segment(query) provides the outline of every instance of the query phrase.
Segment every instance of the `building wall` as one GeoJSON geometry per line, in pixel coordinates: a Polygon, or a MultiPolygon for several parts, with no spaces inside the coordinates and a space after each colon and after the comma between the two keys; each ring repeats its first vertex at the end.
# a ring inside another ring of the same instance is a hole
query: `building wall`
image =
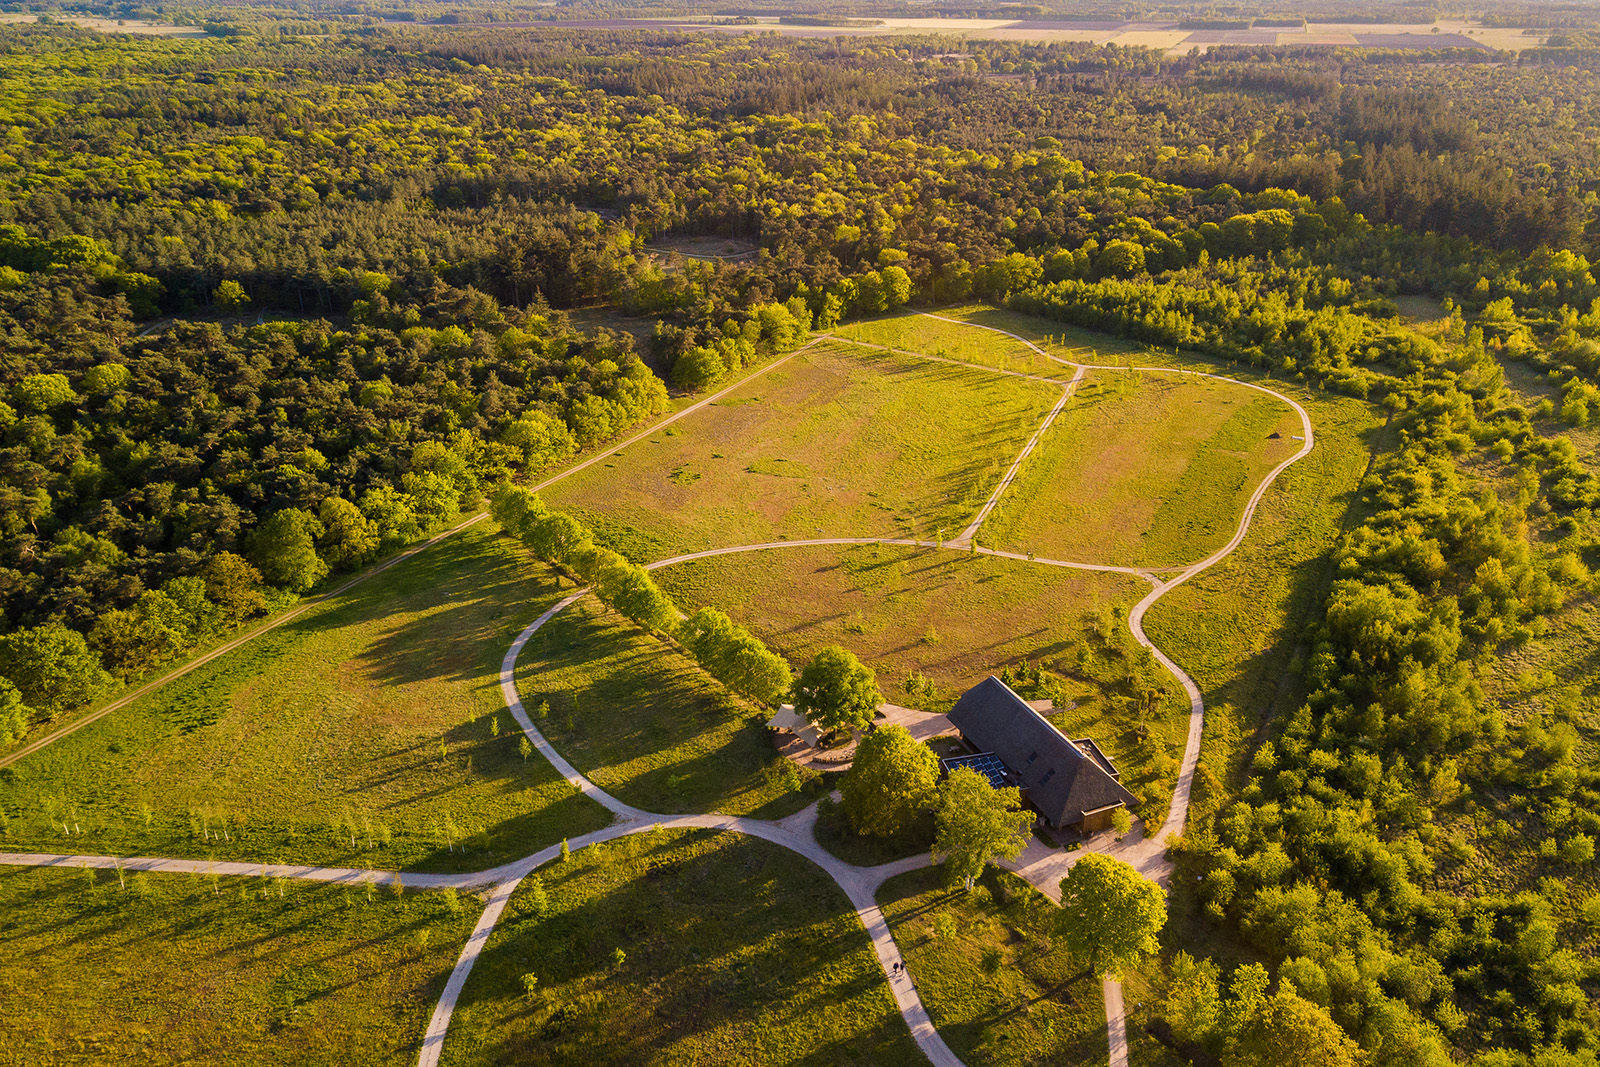
{"type": "Polygon", "coordinates": [[[1111,829],[1112,825],[1111,819],[1114,808],[1087,815],[1078,827],[1080,832],[1086,836],[1095,833],[1111,829]]]}

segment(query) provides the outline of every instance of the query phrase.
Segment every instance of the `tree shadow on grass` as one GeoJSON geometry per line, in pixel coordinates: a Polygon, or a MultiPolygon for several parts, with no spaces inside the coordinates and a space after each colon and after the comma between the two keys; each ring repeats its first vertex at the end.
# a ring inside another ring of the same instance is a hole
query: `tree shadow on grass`
{"type": "MultiPolygon", "coordinates": [[[[765,774],[779,757],[758,710],[740,702],[675,649],[598,605],[583,601],[556,618],[528,644],[519,667],[518,688],[523,703],[535,717],[535,724],[565,757],[598,784],[639,808],[681,814],[719,809],[745,813],[751,806],[739,799],[769,788],[765,774]]],[[[797,795],[762,802],[758,817],[797,810],[805,801],[797,795]]]]}
{"type": "Polygon", "coordinates": [[[548,568],[524,558],[522,551],[500,536],[471,531],[409,558],[376,581],[356,588],[344,604],[297,619],[285,628],[294,635],[307,635],[401,617],[368,642],[352,658],[376,684],[392,685],[435,680],[477,681],[493,677],[511,640],[522,627],[559,598],[558,578],[548,568]]]}
{"type": "Polygon", "coordinates": [[[447,1044],[447,1060],[454,1063],[581,1063],[598,1065],[652,1063],[693,1049],[702,1062],[740,1061],[779,1064],[914,1063],[920,1060],[852,909],[828,876],[803,858],[759,840],[702,831],[609,843],[598,859],[548,866],[539,873],[550,900],[565,905],[544,918],[531,911],[526,884],[462,992],[454,1036],[460,1055],[447,1044]],[[544,993],[527,998],[520,975],[532,972],[544,993]],[[612,956],[620,947],[627,958],[619,969],[612,956]]]}

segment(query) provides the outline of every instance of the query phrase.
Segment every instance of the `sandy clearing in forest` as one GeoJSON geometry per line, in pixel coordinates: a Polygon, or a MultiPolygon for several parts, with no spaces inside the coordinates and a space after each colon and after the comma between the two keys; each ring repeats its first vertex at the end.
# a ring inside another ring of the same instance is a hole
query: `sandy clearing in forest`
{"type": "MultiPolygon", "coordinates": [[[[206,31],[199,27],[162,24],[133,19],[123,20],[53,14],[54,19],[84,28],[106,33],[118,33],[179,38],[198,38],[207,36],[206,31]]],[[[0,23],[33,23],[38,21],[38,15],[5,14],[0,16],[0,23]]]]}

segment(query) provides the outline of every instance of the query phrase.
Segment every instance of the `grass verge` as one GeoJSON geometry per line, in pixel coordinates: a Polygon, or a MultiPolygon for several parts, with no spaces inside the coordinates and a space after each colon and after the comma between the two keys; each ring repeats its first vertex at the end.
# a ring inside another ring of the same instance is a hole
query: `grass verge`
{"type": "Polygon", "coordinates": [[[468,982],[443,1051],[449,1067],[510,1063],[541,1063],[628,1067],[636,1064],[913,1065],[926,1063],[898,1014],[865,932],[842,892],[822,870],[801,856],[760,840],[706,831],[656,831],[625,837],[575,853],[568,862],[547,866],[519,887],[468,982]],[[522,979],[535,976],[531,995],[522,979]]]}

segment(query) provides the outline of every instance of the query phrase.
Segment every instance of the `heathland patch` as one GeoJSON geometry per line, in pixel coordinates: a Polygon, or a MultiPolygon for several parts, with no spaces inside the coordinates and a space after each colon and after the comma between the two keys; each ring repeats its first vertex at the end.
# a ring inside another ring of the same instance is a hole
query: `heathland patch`
{"type": "Polygon", "coordinates": [[[572,789],[543,759],[524,757],[518,732],[499,695],[498,670],[504,651],[524,623],[559,596],[552,573],[480,525],[448,539],[328,604],[231,652],[0,772],[0,828],[6,848],[271,860],[431,870],[475,870],[521,856],[566,837],[606,825],[607,813],[572,789]]]}
{"type": "Polygon", "coordinates": [[[640,561],[711,547],[826,536],[936,537],[942,527],[952,537],[968,522],[1059,395],[1055,386],[851,346],[823,344],[748,382],[721,400],[549,489],[544,494],[551,505],[576,512],[608,545],[640,561]]]}
{"type": "Polygon", "coordinates": [[[1091,373],[1080,385],[980,533],[980,543],[1004,550],[1030,552],[1051,558],[1120,565],[1170,566],[1195,562],[1224,545],[1236,529],[1247,500],[1271,469],[1298,450],[1303,431],[1298,415],[1282,400],[1238,384],[1163,371],[1091,373]]]}
{"type": "Polygon", "coordinates": [[[308,884],[277,880],[83,870],[0,868],[0,939],[0,1002],[5,1003],[6,1062],[46,1066],[85,1063],[289,1063],[315,1065],[387,1065],[415,1059],[429,1013],[480,910],[473,897],[308,884]]]}
{"type": "Polygon", "coordinates": [[[864,930],[841,890],[823,870],[793,852],[753,838],[702,831],[661,831],[638,834],[581,850],[564,863],[549,864],[519,886],[465,988],[444,1047],[444,1062],[452,1067],[509,1063],[579,1063],[601,1067],[644,1064],[925,1064],[896,1008],[864,930]]]}
{"type": "Polygon", "coordinates": [[[765,728],[765,713],[730,693],[677,647],[586,596],[549,621],[529,640],[518,661],[517,686],[524,705],[539,730],[588,778],[626,802],[646,810],[667,813],[720,812],[776,818],[796,811],[811,799],[801,794],[802,776],[774,747],[765,728]]]}

